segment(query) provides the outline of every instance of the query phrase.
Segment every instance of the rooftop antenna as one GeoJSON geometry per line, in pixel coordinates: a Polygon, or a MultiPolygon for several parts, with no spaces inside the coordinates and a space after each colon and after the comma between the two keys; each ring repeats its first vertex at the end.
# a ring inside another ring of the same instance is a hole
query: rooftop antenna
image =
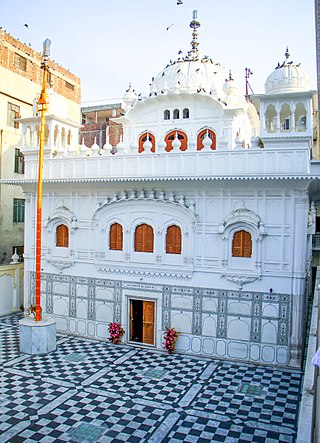
{"type": "Polygon", "coordinates": [[[253,91],[249,83],[249,78],[252,74],[253,76],[253,71],[249,68],[246,67],[245,70],[245,96],[248,101],[249,97],[249,87],[252,94],[253,94],[253,91]]]}

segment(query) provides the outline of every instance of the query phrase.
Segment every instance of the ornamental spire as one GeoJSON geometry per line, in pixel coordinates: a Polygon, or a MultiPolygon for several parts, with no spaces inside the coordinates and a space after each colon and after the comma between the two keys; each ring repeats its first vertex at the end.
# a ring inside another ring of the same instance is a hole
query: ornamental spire
{"type": "Polygon", "coordinates": [[[190,59],[197,60],[198,58],[198,46],[199,44],[197,40],[198,36],[198,34],[197,30],[200,26],[200,24],[197,20],[197,10],[193,10],[193,19],[190,24],[190,26],[193,30],[192,35],[191,48],[192,48],[187,57],[190,61],[190,59]]]}
{"type": "Polygon", "coordinates": [[[285,54],[286,60],[288,60],[290,56],[290,53],[288,47],[287,45],[285,54]]]}

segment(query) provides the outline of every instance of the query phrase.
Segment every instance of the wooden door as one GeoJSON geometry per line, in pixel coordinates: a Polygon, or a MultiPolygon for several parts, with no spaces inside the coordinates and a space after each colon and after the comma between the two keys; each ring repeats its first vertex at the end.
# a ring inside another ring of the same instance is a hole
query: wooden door
{"type": "Polygon", "coordinates": [[[154,306],[155,308],[155,303],[150,301],[143,301],[143,340],[142,338],[143,343],[154,345],[154,323],[155,311],[154,306]]]}
{"type": "Polygon", "coordinates": [[[133,323],[134,319],[133,314],[133,304],[131,299],[130,301],[130,340],[133,340],[133,323]]]}

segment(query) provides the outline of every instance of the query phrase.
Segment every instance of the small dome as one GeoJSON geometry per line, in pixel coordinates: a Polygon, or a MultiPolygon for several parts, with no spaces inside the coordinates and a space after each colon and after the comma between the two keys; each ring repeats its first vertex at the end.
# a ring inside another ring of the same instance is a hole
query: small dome
{"type": "Polygon", "coordinates": [[[302,68],[300,67],[300,63],[296,65],[293,61],[289,61],[290,54],[287,47],[285,55],[286,59],[282,64],[278,63],[278,65],[272,73],[268,77],[265,83],[265,92],[268,94],[284,93],[306,91],[310,90],[310,82],[309,78],[302,68]]]}
{"type": "Polygon", "coordinates": [[[242,104],[245,101],[244,97],[241,93],[233,78],[232,79],[231,70],[229,73],[229,78],[225,80],[225,82],[223,86],[223,91],[225,94],[225,100],[228,105],[233,105],[233,106],[242,104]]]}

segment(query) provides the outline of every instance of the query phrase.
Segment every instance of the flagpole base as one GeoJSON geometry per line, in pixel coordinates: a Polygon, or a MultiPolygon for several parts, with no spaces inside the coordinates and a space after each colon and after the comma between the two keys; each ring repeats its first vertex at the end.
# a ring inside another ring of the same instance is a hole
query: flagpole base
{"type": "Polygon", "coordinates": [[[56,322],[52,319],[43,317],[41,321],[35,321],[35,318],[27,317],[19,321],[20,350],[21,353],[36,355],[41,354],[46,354],[56,350],[56,322]]]}

